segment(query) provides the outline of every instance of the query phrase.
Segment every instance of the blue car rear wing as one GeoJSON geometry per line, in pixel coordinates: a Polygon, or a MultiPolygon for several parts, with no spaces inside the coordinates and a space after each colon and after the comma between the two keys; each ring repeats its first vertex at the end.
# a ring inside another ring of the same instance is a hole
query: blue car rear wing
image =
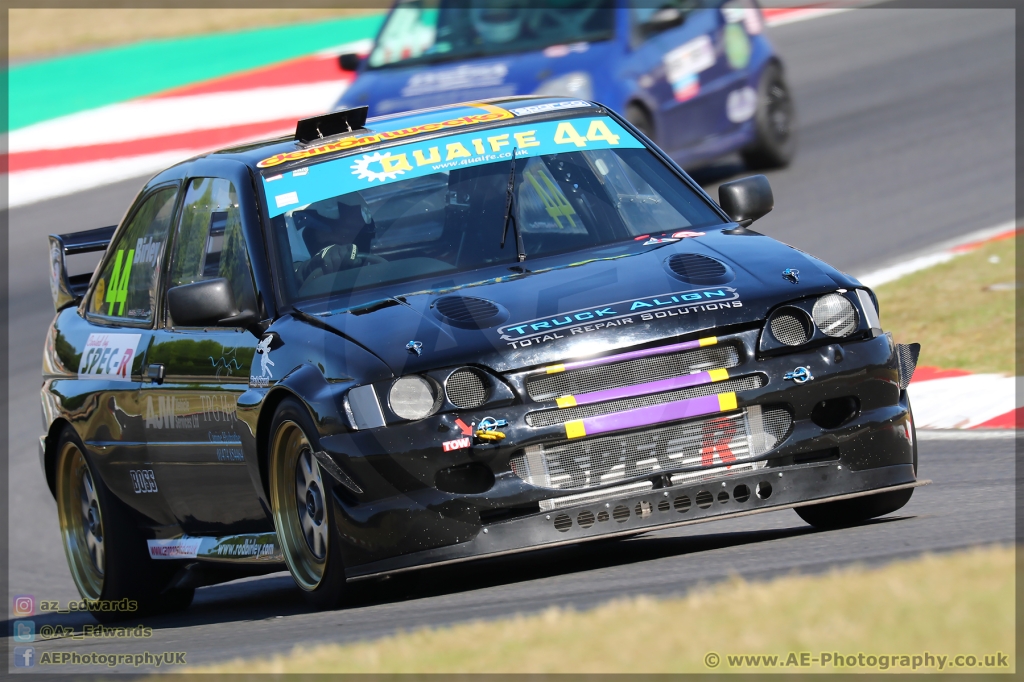
{"type": "Polygon", "coordinates": [[[111,241],[117,226],[115,225],[62,235],[49,235],[50,251],[50,285],[55,311],[59,311],[69,305],[76,304],[82,299],[88,287],[92,274],[88,272],[70,276],[67,269],[66,256],[105,250],[111,241]]]}

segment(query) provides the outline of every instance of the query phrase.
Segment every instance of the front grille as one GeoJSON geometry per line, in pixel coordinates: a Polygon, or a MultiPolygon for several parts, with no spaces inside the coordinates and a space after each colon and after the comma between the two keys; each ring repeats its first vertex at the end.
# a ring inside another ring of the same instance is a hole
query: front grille
{"type": "Polygon", "coordinates": [[[445,388],[448,399],[455,406],[462,409],[469,409],[478,407],[486,401],[487,394],[484,384],[477,372],[467,368],[461,368],[454,371],[445,382],[445,388]]]}
{"type": "Polygon", "coordinates": [[[527,415],[526,420],[530,426],[540,427],[563,423],[574,420],[656,405],[674,401],[715,394],[745,391],[762,387],[765,383],[763,375],[755,374],[747,376],[664,392],[580,406],[534,412],[527,415]]]}
{"type": "Polygon", "coordinates": [[[793,420],[785,408],[754,405],[734,414],[696,420],[630,433],[531,446],[512,458],[510,463],[514,473],[533,486],[558,489],[587,489],[649,475],[680,470],[708,470],[751,459],[771,450],[787,436],[793,420]]]}
{"type": "Polygon", "coordinates": [[[654,381],[705,370],[735,367],[740,363],[736,347],[729,345],[715,345],[688,351],[640,358],[612,364],[590,367],[533,377],[527,380],[526,386],[530,398],[537,401],[654,381]]]}

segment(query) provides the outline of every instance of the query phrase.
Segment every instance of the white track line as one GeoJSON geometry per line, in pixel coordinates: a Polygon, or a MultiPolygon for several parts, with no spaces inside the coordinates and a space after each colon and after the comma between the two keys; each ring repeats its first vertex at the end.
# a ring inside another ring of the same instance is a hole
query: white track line
{"type": "Polygon", "coordinates": [[[921,429],[915,432],[919,441],[982,440],[1011,440],[1016,438],[1017,434],[1016,430],[1010,429],[1000,430],[996,429],[990,430],[943,430],[921,429]]]}
{"type": "Polygon", "coordinates": [[[141,139],[292,118],[298,119],[328,110],[347,86],[347,81],[327,81],[317,83],[185,96],[134,100],[75,113],[15,130],[9,135],[9,153],[73,148],[83,146],[124,142],[141,139]]]}
{"type": "Polygon", "coordinates": [[[899,258],[875,270],[853,275],[865,286],[873,288],[896,280],[904,276],[951,260],[959,254],[952,251],[957,247],[974,242],[984,241],[1016,229],[1016,223],[1012,221],[973,232],[929,247],[925,249],[899,258]]]}

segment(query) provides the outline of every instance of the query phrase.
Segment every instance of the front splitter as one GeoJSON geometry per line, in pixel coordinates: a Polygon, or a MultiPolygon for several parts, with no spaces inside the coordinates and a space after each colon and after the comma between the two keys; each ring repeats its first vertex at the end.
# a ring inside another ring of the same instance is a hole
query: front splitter
{"type": "Polygon", "coordinates": [[[487,525],[471,541],[396,557],[347,569],[347,580],[354,581],[425,568],[589,541],[618,537],[718,520],[853,498],[929,485],[930,480],[916,480],[912,464],[906,464],[855,471],[834,462],[775,468],[767,468],[714,480],[676,485],[634,494],[589,501],[576,506],[487,525]]]}

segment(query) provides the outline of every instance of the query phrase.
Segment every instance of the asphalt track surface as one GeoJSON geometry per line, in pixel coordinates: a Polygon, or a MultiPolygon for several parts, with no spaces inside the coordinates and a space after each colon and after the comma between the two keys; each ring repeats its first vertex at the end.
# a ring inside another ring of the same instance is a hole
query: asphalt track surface
{"type": "MultiPolygon", "coordinates": [[[[1014,24],[1010,10],[898,10],[878,8],[858,10],[773,29],[770,34],[786,62],[800,117],[800,152],[790,169],[770,173],[778,207],[756,227],[850,272],[860,272],[938,241],[1014,219],[1014,24]]],[[[36,649],[115,652],[186,651],[190,664],[286,651],[296,644],[373,638],[401,629],[537,611],[556,604],[584,609],[627,594],[670,595],[735,574],[756,580],[794,571],[814,573],[854,562],[880,563],[912,555],[1014,540],[1014,442],[1009,439],[921,440],[921,477],[933,479],[898,514],[854,529],[814,532],[790,510],[654,533],[626,541],[597,543],[429,570],[361,587],[356,604],[327,614],[309,611],[287,573],[199,589],[192,608],[183,614],[146,620],[154,633],[149,640],[64,640],[38,644],[36,649]]],[[[41,343],[53,313],[47,281],[46,235],[116,223],[142,183],[141,179],[17,209],[10,213],[9,592],[65,603],[78,598],[63,555],[54,504],[39,469],[35,444],[41,428],[38,396],[41,343]]],[[[715,183],[744,172],[727,160],[697,174],[714,195],[715,183]]],[[[90,616],[38,616],[35,623],[82,627],[90,616]]]]}

